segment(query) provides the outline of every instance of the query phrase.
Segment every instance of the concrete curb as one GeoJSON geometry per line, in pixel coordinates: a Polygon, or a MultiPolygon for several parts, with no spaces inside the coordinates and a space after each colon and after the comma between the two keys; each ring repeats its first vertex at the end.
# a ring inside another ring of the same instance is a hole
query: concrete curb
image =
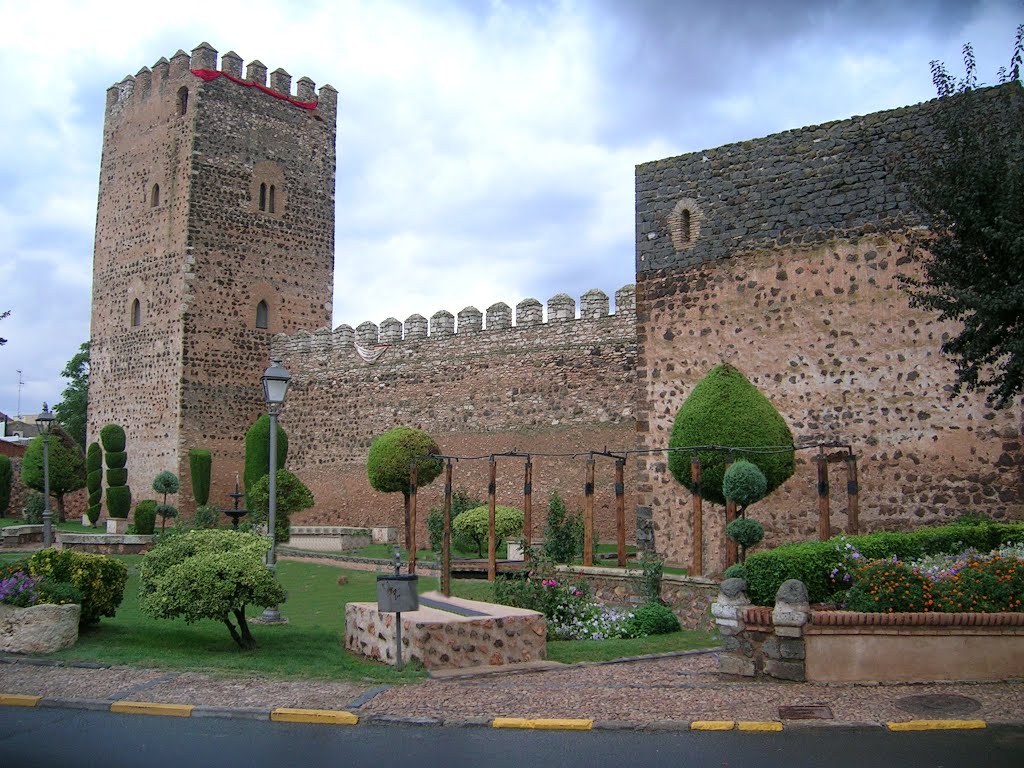
{"type": "Polygon", "coordinates": [[[89,699],[50,698],[33,695],[0,693],[0,707],[83,709],[135,715],[259,720],[330,725],[362,725],[366,726],[399,725],[427,727],[482,727],[498,729],[565,730],[678,731],[772,733],[791,731],[850,729],[883,729],[894,733],[936,730],[974,730],[990,728],[1024,728],[1024,722],[946,719],[877,722],[813,721],[736,721],[732,720],[654,721],[646,723],[580,718],[532,718],[510,717],[450,719],[439,717],[409,717],[371,714],[362,716],[347,710],[330,710],[274,708],[268,710],[164,703],[89,699]]]}

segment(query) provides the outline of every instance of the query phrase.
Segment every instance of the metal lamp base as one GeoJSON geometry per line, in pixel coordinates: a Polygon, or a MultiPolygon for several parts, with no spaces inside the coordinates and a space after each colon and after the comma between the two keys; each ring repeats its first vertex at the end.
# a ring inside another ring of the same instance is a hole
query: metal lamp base
{"type": "Polygon", "coordinates": [[[288,624],[288,619],[282,616],[276,606],[266,607],[260,618],[249,619],[250,623],[259,624],[288,624]]]}

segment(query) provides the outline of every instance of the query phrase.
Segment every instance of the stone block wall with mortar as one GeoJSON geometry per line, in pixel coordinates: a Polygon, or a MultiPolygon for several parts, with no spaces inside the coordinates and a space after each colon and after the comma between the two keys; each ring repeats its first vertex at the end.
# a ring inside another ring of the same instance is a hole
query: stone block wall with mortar
{"type": "MultiPolygon", "coordinates": [[[[583,296],[578,318],[574,299],[561,294],[549,300],[545,323],[542,304],[529,298],[518,304],[514,326],[510,307],[499,302],[484,315],[470,306],[459,313],[457,327],[450,312],[437,312],[429,322],[415,314],[403,324],[391,317],[378,325],[371,323],[275,337],[273,346],[294,378],[280,422],[290,436],[288,465],[313,489],[317,507],[294,518],[297,524],[401,525],[402,496],[375,492],[368,485],[365,459],[372,439],[396,425],[415,426],[433,435],[446,455],[485,457],[453,464],[453,489],[463,488],[486,502],[489,454],[509,451],[559,453],[625,449],[635,446],[634,408],[636,373],[635,320],[633,286],[616,291],[614,315],[607,294],[594,290],[583,296]]],[[[533,538],[542,535],[550,491],[559,490],[571,510],[582,508],[587,456],[533,458],[533,538]]],[[[595,515],[599,540],[610,543],[615,537],[614,460],[598,456],[595,466],[595,515]]],[[[498,458],[496,490],[499,504],[522,508],[525,460],[521,458],[498,458]]],[[[427,546],[425,521],[429,509],[443,504],[443,477],[419,489],[417,541],[427,546]]],[[[634,499],[632,458],[626,467],[627,530],[632,541],[634,499]]]]}
{"type": "MultiPolygon", "coordinates": [[[[637,422],[643,444],[652,449],[667,446],[675,413],[697,382],[716,364],[727,361],[741,369],[787,419],[798,442],[838,441],[850,444],[860,459],[861,530],[903,527],[946,520],[970,509],[1000,518],[1020,518],[1024,512],[1019,403],[999,412],[989,409],[982,395],[949,397],[956,376],[938,346],[958,328],[910,305],[897,276],[922,274],[905,234],[917,222],[909,198],[892,170],[898,165],[912,172],[916,145],[933,139],[933,102],[806,128],[641,165],[636,170],[638,389],[637,422]]],[[[638,504],[652,511],[656,550],[671,561],[688,564],[693,555],[690,495],[670,475],[664,455],[639,462],[638,504]]],[[[797,473],[775,494],[749,511],[766,526],[766,545],[817,535],[816,476],[811,455],[798,454],[797,473]]],[[[707,573],[720,572],[724,565],[723,512],[706,505],[704,547],[707,573]]],[[[832,531],[845,529],[845,476],[841,467],[832,467],[832,531]]]]}
{"type": "MultiPolygon", "coordinates": [[[[242,59],[231,51],[221,57],[218,75],[218,53],[204,42],[189,54],[180,51],[110,88],[107,96],[94,258],[89,434],[92,441],[106,422],[120,423],[127,431],[129,480],[136,500],[154,495],[149,486],[159,471],[173,470],[189,489],[187,452],[195,446],[213,450],[215,472],[210,498],[216,503],[233,487],[234,471],[241,471],[245,429],[264,409],[259,379],[267,364],[271,336],[329,323],[332,302],[335,152],[337,92],[325,85],[316,94],[311,80],[300,78],[293,96],[290,76],[279,68],[267,79],[267,67],[253,60],[242,77],[242,59]],[[257,322],[257,308],[263,301],[262,321],[257,322]]],[[[188,511],[191,498],[186,491],[177,502],[188,511]]]]}

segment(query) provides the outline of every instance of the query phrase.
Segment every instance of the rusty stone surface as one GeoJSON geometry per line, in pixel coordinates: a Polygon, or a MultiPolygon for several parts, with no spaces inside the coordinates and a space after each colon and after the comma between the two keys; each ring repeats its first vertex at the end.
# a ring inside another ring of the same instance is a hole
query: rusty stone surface
{"type": "Polygon", "coordinates": [[[12,653],[33,654],[51,653],[74,645],[78,638],[78,627],[82,606],[75,604],[62,605],[44,604],[21,608],[0,603],[0,651],[12,653]]]}

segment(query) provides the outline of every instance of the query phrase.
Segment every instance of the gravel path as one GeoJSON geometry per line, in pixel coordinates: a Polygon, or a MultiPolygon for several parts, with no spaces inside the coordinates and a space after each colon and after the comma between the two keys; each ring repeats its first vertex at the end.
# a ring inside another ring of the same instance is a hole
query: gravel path
{"type": "Polygon", "coordinates": [[[317,681],[216,678],[195,673],[123,668],[104,669],[48,666],[6,659],[0,665],[0,693],[39,695],[50,698],[92,700],[127,700],[268,711],[276,707],[347,709],[363,716],[422,718],[452,722],[481,721],[499,716],[533,718],[588,718],[634,726],[698,720],[779,720],[781,705],[826,705],[835,722],[874,723],[934,717],[965,717],[993,722],[1024,722],[1024,682],[893,685],[830,685],[726,680],[719,677],[714,653],[691,654],[609,664],[585,664],[537,671],[431,679],[419,683],[382,688],[366,685],[317,681]],[[899,708],[901,698],[941,693],[968,698],[972,711],[956,714],[936,714],[899,708]]]}

